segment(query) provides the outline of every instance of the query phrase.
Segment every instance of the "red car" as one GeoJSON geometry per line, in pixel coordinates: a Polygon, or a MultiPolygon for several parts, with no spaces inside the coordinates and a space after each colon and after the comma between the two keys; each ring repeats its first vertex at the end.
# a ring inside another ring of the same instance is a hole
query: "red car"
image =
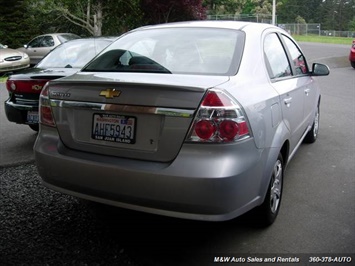
{"type": "Polygon", "coordinates": [[[352,45],[349,56],[349,59],[352,67],[355,69],[355,40],[354,38],[352,45]]]}

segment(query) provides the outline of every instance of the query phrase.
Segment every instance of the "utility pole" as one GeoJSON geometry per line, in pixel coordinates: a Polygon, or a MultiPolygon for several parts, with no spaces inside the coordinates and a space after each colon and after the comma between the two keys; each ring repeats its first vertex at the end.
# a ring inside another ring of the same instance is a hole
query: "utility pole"
{"type": "Polygon", "coordinates": [[[272,24],[275,25],[276,25],[276,0],[273,0],[272,13],[272,24]]]}

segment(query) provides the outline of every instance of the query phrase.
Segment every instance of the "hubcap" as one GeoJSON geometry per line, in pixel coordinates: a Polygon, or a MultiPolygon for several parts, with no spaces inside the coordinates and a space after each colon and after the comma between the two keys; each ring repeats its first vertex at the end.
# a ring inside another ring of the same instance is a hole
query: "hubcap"
{"type": "Polygon", "coordinates": [[[281,198],[282,182],[282,164],[280,160],[277,160],[274,167],[272,178],[271,188],[270,195],[270,206],[272,213],[275,213],[278,209],[280,202],[281,198]]]}

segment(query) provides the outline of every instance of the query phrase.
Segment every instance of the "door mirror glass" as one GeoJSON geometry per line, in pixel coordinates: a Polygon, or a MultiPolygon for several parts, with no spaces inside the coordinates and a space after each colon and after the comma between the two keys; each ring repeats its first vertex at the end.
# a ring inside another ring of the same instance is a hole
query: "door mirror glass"
{"type": "Polygon", "coordinates": [[[316,63],[314,63],[312,69],[312,75],[315,76],[324,76],[329,75],[330,71],[328,66],[324,64],[316,63]]]}

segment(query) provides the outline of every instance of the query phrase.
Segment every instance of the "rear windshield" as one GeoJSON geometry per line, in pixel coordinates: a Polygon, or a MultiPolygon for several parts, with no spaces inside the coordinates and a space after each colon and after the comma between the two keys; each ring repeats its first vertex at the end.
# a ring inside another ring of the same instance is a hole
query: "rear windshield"
{"type": "Polygon", "coordinates": [[[224,29],[206,28],[165,28],[159,29],[139,30],[128,34],[119,39],[86,67],[83,71],[98,72],[131,72],[187,74],[214,75],[232,75],[236,74],[239,64],[244,44],[244,34],[240,31],[224,29]]]}
{"type": "Polygon", "coordinates": [[[65,34],[61,35],[58,35],[58,38],[61,43],[63,43],[67,41],[76,39],[80,38],[80,36],[73,34],[65,34]]]}

